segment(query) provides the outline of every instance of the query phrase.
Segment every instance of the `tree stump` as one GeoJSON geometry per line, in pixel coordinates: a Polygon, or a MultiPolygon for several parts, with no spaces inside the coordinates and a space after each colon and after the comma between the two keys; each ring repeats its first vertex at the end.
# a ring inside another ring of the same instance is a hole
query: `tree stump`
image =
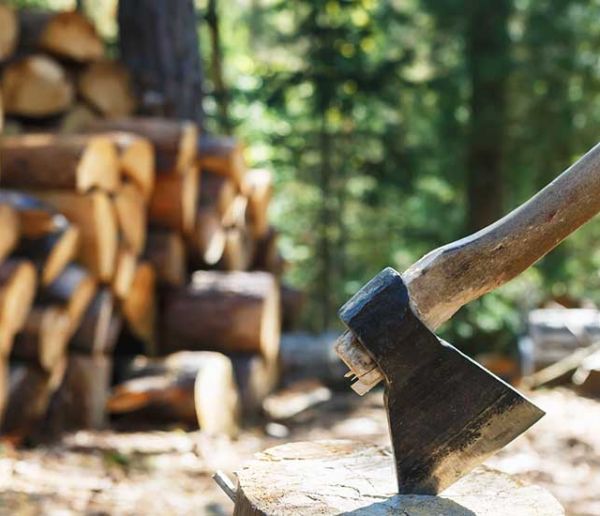
{"type": "Polygon", "coordinates": [[[512,514],[525,515],[564,515],[564,511],[556,499],[542,488],[523,484],[503,473],[484,467],[478,468],[443,492],[442,496],[408,495],[396,495],[395,475],[392,455],[388,449],[369,444],[346,440],[328,440],[280,445],[259,454],[238,472],[238,485],[234,515],[244,516],[300,514],[313,515],[353,514],[366,516],[395,514],[411,516],[437,514],[448,516],[500,515],[512,514]]]}

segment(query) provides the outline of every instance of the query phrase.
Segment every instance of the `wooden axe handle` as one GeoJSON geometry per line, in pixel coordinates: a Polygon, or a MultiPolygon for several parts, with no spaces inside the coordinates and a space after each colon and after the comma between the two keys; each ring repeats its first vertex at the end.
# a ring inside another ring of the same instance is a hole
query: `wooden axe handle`
{"type": "MultiPolygon", "coordinates": [[[[571,233],[600,211],[600,143],[591,150],[542,190],[525,203],[495,223],[472,235],[432,251],[406,270],[403,277],[409,291],[413,308],[422,321],[433,331],[448,319],[462,306],[509,281],[550,251],[571,233]]],[[[357,352],[355,339],[341,339],[336,351],[359,377],[364,374],[366,357],[362,345],[357,352]]]]}

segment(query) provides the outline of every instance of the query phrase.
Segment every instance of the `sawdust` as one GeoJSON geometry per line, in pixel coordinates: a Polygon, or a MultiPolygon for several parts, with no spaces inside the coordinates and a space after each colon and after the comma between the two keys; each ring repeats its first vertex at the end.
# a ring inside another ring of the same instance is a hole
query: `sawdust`
{"type": "MultiPolygon", "coordinates": [[[[232,504],[213,482],[211,476],[216,468],[231,472],[256,451],[289,441],[336,438],[361,439],[379,444],[387,444],[387,425],[380,394],[375,393],[362,398],[350,393],[336,395],[328,402],[297,417],[278,432],[278,439],[265,435],[262,428],[247,430],[235,442],[224,438],[210,438],[199,432],[185,432],[181,430],[132,432],[81,432],[67,436],[56,445],[26,450],[1,449],[0,457],[0,515],[64,515],[71,514],[166,515],[231,514],[232,504]]],[[[533,394],[532,399],[547,411],[547,417],[487,463],[492,466],[544,487],[563,503],[569,515],[599,515],[600,509],[600,402],[580,397],[567,390],[554,390],[533,394]]]]}

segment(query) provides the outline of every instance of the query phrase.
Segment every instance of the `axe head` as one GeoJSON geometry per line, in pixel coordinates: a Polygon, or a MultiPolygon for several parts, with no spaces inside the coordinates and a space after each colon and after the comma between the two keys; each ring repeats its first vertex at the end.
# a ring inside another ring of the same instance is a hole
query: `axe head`
{"type": "Polygon", "coordinates": [[[369,353],[385,376],[385,400],[395,460],[399,494],[435,494],[446,488],[514,439],[542,417],[545,413],[510,386],[452,346],[436,337],[418,318],[412,310],[408,292],[399,273],[388,267],[367,284],[340,309],[340,317],[369,353]]]}

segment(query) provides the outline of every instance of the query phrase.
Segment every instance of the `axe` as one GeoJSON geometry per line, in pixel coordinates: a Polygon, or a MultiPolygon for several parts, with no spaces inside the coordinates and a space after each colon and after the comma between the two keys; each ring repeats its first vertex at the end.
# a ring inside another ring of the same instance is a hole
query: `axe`
{"type": "Polygon", "coordinates": [[[509,281],[550,251],[572,232],[600,211],[600,143],[528,201],[497,222],[470,236],[432,251],[410,267],[401,275],[391,268],[385,269],[361,289],[340,309],[339,316],[348,329],[336,342],[336,352],[349,368],[353,379],[352,388],[362,396],[380,382],[385,382],[385,400],[395,461],[399,493],[435,494],[443,490],[511,441],[540,419],[544,413],[514,389],[449,344],[439,339],[433,332],[462,306],[509,281]]]}

